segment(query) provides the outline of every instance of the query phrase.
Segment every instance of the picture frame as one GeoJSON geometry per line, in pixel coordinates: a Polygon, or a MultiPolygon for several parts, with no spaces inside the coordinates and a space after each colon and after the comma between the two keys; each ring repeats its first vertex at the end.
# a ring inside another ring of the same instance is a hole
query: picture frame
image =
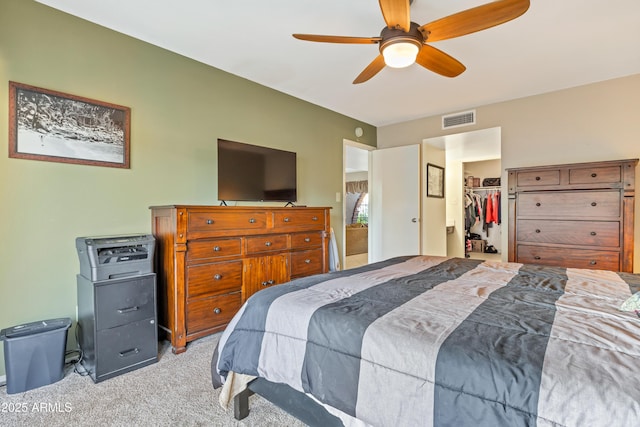
{"type": "Polygon", "coordinates": [[[442,167],[432,164],[428,163],[426,173],[426,185],[427,189],[426,193],[427,197],[444,198],[445,169],[442,167]]]}
{"type": "Polygon", "coordinates": [[[130,168],[130,108],[110,103],[10,81],[9,86],[9,157],[23,159],[120,168],[130,168]]]}

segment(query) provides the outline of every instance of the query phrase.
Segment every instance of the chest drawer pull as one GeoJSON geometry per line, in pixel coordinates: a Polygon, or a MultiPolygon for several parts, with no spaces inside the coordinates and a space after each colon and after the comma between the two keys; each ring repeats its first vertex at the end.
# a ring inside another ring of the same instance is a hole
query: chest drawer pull
{"type": "Polygon", "coordinates": [[[211,219],[207,219],[206,222],[209,226],[210,225],[214,223],[215,222],[211,219]]]}
{"type": "Polygon", "coordinates": [[[598,205],[597,204],[596,202],[592,202],[591,205],[592,206],[594,207],[598,205]]]}
{"type": "Polygon", "coordinates": [[[536,181],[540,181],[541,179],[541,177],[540,176],[536,176],[535,179],[536,181]]]}
{"type": "Polygon", "coordinates": [[[265,246],[270,247],[272,244],[272,242],[268,241],[266,243],[265,241],[265,246]]]}
{"type": "Polygon", "coordinates": [[[539,260],[542,258],[539,256],[534,256],[534,259],[539,260]]]}
{"type": "Polygon", "coordinates": [[[597,263],[597,261],[593,260],[591,260],[590,263],[590,265],[596,265],[597,263]]]}
{"type": "Polygon", "coordinates": [[[120,314],[122,314],[137,311],[139,310],[139,307],[137,306],[134,306],[130,307],[116,310],[120,314]]]}
{"type": "Polygon", "coordinates": [[[125,357],[129,356],[134,355],[140,352],[141,351],[137,348],[133,348],[125,351],[119,352],[119,356],[121,357],[125,357]]]}
{"type": "Polygon", "coordinates": [[[216,314],[220,314],[222,310],[219,308],[217,307],[212,311],[216,314]]]}
{"type": "Polygon", "coordinates": [[[221,247],[220,246],[216,246],[212,249],[217,252],[221,250],[221,247]]]}
{"type": "Polygon", "coordinates": [[[317,221],[318,219],[318,217],[317,216],[313,216],[312,219],[313,221],[317,221]]]}
{"type": "Polygon", "coordinates": [[[306,243],[310,242],[311,239],[309,237],[305,237],[307,238],[304,238],[304,242],[308,242],[306,243]]]}
{"type": "Polygon", "coordinates": [[[290,220],[290,218],[288,217],[286,217],[282,220],[285,222],[289,222],[290,220]]]}
{"type": "Polygon", "coordinates": [[[591,176],[593,178],[597,177],[597,173],[592,173],[591,176]]]}
{"type": "Polygon", "coordinates": [[[591,232],[590,233],[591,236],[595,236],[598,234],[594,231],[593,231],[591,232]]]}
{"type": "Polygon", "coordinates": [[[311,262],[311,260],[309,259],[305,259],[305,261],[303,261],[307,264],[310,264],[311,262]]]}
{"type": "Polygon", "coordinates": [[[540,233],[542,231],[540,229],[536,229],[535,231],[536,233],[540,233]]]}
{"type": "Polygon", "coordinates": [[[250,218],[249,221],[249,223],[254,223],[256,222],[255,218],[250,218]]]}
{"type": "Polygon", "coordinates": [[[541,205],[540,201],[539,203],[538,201],[536,204],[536,207],[540,207],[541,205]]]}
{"type": "Polygon", "coordinates": [[[222,278],[221,274],[215,274],[214,276],[214,280],[220,280],[222,278]]]}

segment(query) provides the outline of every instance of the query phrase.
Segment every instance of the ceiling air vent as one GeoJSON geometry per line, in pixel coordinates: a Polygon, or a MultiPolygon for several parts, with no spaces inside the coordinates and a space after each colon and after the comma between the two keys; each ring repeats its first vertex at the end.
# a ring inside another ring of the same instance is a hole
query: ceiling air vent
{"type": "Polygon", "coordinates": [[[442,129],[448,129],[463,126],[474,125],[476,122],[476,114],[475,110],[451,114],[442,116],[442,129]]]}

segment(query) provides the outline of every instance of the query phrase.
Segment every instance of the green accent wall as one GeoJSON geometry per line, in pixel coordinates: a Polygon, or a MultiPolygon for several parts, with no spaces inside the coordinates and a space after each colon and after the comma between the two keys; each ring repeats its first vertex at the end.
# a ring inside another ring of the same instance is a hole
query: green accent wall
{"type": "MultiPolygon", "coordinates": [[[[339,241],[342,237],[342,204],[335,201],[337,192],[342,192],[343,139],[353,139],[355,127],[363,127],[364,135],[358,141],[376,146],[376,127],[246,80],[29,0],[1,0],[0,6],[0,146],[5,147],[0,163],[0,328],[5,328],[26,322],[58,317],[76,318],[76,277],[79,267],[74,238],[81,236],[151,233],[149,206],[165,204],[217,204],[216,141],[221,138],[293,151],[298,155],[298,204],[333,207],[331,220],[339,241]],[[123,169],[8,158],[8,84],[9,80],[124,106],[131,107],[131,169],[123,169]]],[[[4,359],[0,350],[0,376],[5,374],[4,359]]],[[[68,344],[75,346],[72,328],[68,344]]]]}

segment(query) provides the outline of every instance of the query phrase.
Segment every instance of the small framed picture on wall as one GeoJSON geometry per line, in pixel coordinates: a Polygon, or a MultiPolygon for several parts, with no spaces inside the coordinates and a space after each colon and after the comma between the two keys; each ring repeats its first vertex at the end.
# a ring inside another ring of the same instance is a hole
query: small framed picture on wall
{"type": "Polygon", "coordinates": [[[426,184],[427,190],[426,194],[428,198],[429,197],[444,198],[444,180],[445,168],[432,164],[428,163],[426,173],[426,184]]]}

